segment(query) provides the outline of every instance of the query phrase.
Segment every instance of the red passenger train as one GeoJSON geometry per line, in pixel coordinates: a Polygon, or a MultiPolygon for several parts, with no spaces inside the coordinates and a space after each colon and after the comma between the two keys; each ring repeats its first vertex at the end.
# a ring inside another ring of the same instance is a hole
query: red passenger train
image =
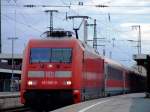
{"type": "MultiPolygon", "coordinates": [[[[24,54],[22,71],[21,84],[21,101],[23,104],[31,106],[38,105],[49,107],[54,105],[58,105],[60,103],[64,103],[69,104],[76,103],[91,99],[102,97],[106,95],[110,95],[119,94],[124,92],[128,92],[131,90],[130,83],[130,79],[129,79],[131,71],[127,70],[123,66],[113,63],[107,59],[105,59],[97,53],[94,49],[75,38],[51,38],[53,39],[48,39],[30,40],[25,50],[24,54]]],[[[138,88],[138,82],[137,84],[132,84],[138,88]]],[[[136,80],[142,80],[140,78],[136,80]]]]}

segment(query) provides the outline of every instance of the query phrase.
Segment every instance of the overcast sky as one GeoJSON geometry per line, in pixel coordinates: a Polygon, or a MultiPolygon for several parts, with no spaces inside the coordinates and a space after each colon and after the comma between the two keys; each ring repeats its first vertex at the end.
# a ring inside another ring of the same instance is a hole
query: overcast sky
{"type": "MultiPolygon", "coordinates": [[[[98,41],[100,45],[105,45],[106,57],[110,57],[115,60],[119,61],[123,64],[128,65],[134,64],[134,61],[132,61],[132,55],[137,53],[137,48],[134,46],[137,46],[137,42],[130,42],[127,40],[133,40],[137,41],[138,33],[138,29],[132,29],[132,25],[141,25],[142,41],[142,53],[150,53],[150,0],[1,0],[2,2],[2,53],[11,53],[11,41],[7,39],[10,37],[18,37],[18,40],[15,41],[15,53],[22,53],[24,48],[30,38],[41,38],[40,35],[45,31],[46,31],[49,24],[49,15],[44,12],[45,10],[50,9],[55,9],[60,12],[54,15],[54,28],[63,28],[68,30],[72,30],[72,21],[68,20],[66,21],[65,16],[66,18],[66,11],[69,16],[74,15],[85,15],[91,17],[88,21],[88,23],[93,23],[93,19],[97,19],[97,38],[105,38],[105,40],[98,41]],[[32,4],[40,6],[41,5],[48,5],[67,6],[71,4],[71,8],[65,7],[46,7],[26,8],[22,6],[27,4],[32,4]],[[110,6],[105,8],[100,8],[93,6],[98,4],[110,6]],[[83,6],[76,5],[80,2],[83,2],[83,6]]],[[[88,39],[92,39],[93,33],[93,29],[89,27],[88,39]]],[[[81,27],[80,32],[80,39],[83,40],[83,27],[81,27]]],[[[81,20],[75,20],[75,25],[77,26],[80,24],[81,20]]],[[[99,51],[101,54],[104,47],[99,47],[99,51]]]]}

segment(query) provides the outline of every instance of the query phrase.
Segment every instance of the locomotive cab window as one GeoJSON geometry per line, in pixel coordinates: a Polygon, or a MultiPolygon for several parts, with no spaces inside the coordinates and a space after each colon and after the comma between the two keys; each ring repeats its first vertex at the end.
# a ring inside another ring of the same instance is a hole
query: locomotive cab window
{"type": "Polygon", "coordinates": [[[30,61],[32,63],[37,63],[40,62],[38,63],[43,62],[49,62],[50,52],[49,53],[49,48],[32,48],[31,50],[31,54],[30,58],[31,56],[30,61]]]}
{"type": "Polygon", "coordinates": [[[51,62],[61,62],[70,63],[71,61],[71,56],[72,52],[71,54],[72,50],[73,49],[67,48],[52,48],[51,62]]]}
{"type": "Polygon", "coordinates": [[[72,49],[70,48],[31,48],[31,52],[30,55],[31,53],[30,59],[30,63],[34,63],[47,62],[53,62],[66,63],[70,63],[72,62],[71,58],[72,60],[72,49]]]}

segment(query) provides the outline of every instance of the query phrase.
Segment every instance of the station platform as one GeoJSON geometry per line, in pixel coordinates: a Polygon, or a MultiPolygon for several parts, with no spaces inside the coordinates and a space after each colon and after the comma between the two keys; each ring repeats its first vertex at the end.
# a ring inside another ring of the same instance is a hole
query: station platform
{"type": "Polygon", "coordinates": [[[22,106],[22,104],[20,102],[20,93],[18,92],[0,92],[0,111],[3,109],[12,108],[22,106]]]}
{"type": "Polygon", "coordinates": [[[18,92],[0,92],[0,98],[4,97],[8,97],[6,96],[10,97],[13,96],[11,97],[15,96],[19,96],[21,94],[18,92]]]}
{"type": "Polygon", "coordinates": [[[94,100],[88,101],[82,103],[76,104],[62,108],[52,111],[53,112],[150,112],[150,99],[146,98],[145,97],[145,93],[137,93],[135,94],[128,94],[116,96],[104,98],[102,98],[94,100]]]}

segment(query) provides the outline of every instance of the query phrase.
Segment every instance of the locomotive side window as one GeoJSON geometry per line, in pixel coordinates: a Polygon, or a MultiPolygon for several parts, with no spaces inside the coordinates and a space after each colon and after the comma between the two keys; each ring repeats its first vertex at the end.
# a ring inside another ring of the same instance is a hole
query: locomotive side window
{"type": "Polygon", "coordinates": [[[72,49],[70,48],[31,48],[30,59],[30,63],[34,63],[47,62],[59,62],[66,63],[70,63],[72,62],[71,57],[72,59],[72,49]]]}

